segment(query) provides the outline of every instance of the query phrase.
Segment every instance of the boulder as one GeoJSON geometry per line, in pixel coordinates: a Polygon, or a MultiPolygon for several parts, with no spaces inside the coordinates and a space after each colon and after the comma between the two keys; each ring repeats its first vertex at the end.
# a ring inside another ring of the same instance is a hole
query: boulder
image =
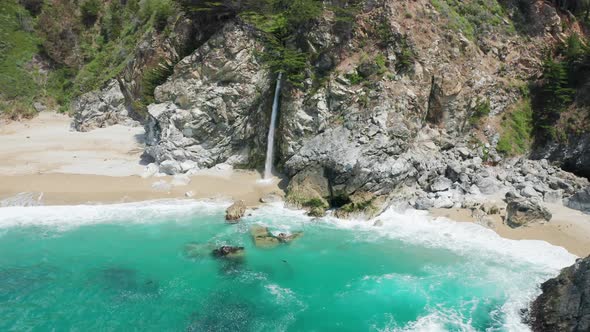
{"type": "Polygon", "coordinates": [[[297,232],[290,234],[280,232],[276,237],[281,243],[289,243],[298,238],[302,236],[303,236],[303,232],[297,232]]]}
{"type": "Polygon", "coordinates": [[[244,253],[244,247],[232,246],[222,246],[222,247],[215,249],[212,251],[212,255],[217,258],[238,258],[243,257],[244,253]]]}
{"type": "Polygon", "coordinates": [[[432,192],[436,192],[448,190],[452,185],[452,181],[449,179],[443,176],[437,178],[434,182],[430,184],[430,189],[432,192]]]}
{"type": "Polygon", "coordinates": [[[289,243],[298,238],[303,236],[303,232],[297,232],[290,234],[282,232],[275,236],[267,230],[269,229],[261,225],[253,225],[250,229],[250,233],[255,243],[256,247],[263,248],[270,248],[278,246],[281,243],[289,243]]]}
{"type": "Polygon", "coordinates": [[[498,181],[491,177],[478,177],[476,184],[482,194],[490,195],[496,193],[499,189],[499,185],[498,181]]]}
{"type": "Polygon", "coordinates": [[[507,211],[506,222],[510,227],[514,228],[527,225],[534,222],[548,222],[552,217],[551,213],[545,208],[539,205],[536,201],[527,199],[515,199],[510,201],[507,206],[507,211]]]}
{"type": "Polygon", "coordinates": [[[521,196],[529,198],[538,197],[541,195],[530,185],[526,185],[521,191],[521,196]]]}
{"type": "Polygon", "coordinates": [[[590,331],[590,256],[583,259],[578,259],[574,265],[563,269],[558,276],[545,282],[541,285],[542,293],[532,304],[530,315],[530,324],[534,332],[555,331],[571,331],[575,332],[590,331]]]}
{"type": "Polygon", "coordinates": [[[289,183],[287,190],[286,202],[288,206],[299,209],[304,208],[309,210],[311,216],[320,217],[325,215],[325,211],[329,206],[328,202],[325,198],[330,196],[329,184],[327,178],[323,175],[323,171],[317,167],[310,167],[296,174],[289,183]]]}
{"type": "Polygon", "coordinates": [[[590,214],[590,186],[578,191],[572,196],[566,200],[566,206],[573,209],[579,210],[585,213],[590,214]]]}
{"type": "Polygon", "coordinates": [[[250,233],[252,237],[256,247],[263,248],[272,248],[278,246],[280,243],[279,239],[273,236],[268,230],[268,228],[260,225],[253,225],[250,229],[250,233]]]}
{"type": "Polygon", "coordinates": [[[233,223],[237,223],[244,215],[246,210],[246,206],[243,200],[240,200],[235,202],[226,209],[226,213],[225,218],[227,222],[233,223]]]}

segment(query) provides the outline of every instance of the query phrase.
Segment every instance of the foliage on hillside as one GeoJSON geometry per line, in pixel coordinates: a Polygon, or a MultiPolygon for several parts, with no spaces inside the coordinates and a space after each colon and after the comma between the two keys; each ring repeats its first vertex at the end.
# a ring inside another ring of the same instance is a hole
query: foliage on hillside
{"type": "Polygon", "coordinates": [[[0,66],[0,103],[7,105],[24,105],[28,107],[36,100],[40,100],[47,104],[59,104],[63,112],[67,110],[73,97],[100,87],[108,80],[119,74],[133,54],[134,49],[143,35],[151,31],[165,34],[167,23],[179,13],[176,4],[171,0],[145,0],[111,1],[83,0],[79,1],[65,0],[44,1],[38,0],[2,0],[0,16],[1,51],[0,66]],[[35,55],[50,70],[38,70],[30,61],[35,55]]]}
{"type": "Polygon", "coordinates": [[[576,116],[580,123],[572,122],[573,127],[588,126],[585,120],[590,114],[590,100],[588,96],[590,79],[590,49],[587,42],[577,35],[572,33],[563,44],[545,58],[542,80],[534,91],[534,109],[533,118],[537,143],[542,143],[548,140],[566,139],[570,128],[564,127],[561,119],[564,112],[569,112],[570,123],[576,116]]]}
{"type": "Polygon", "coordinates": [[[502,116],[501,128],[501,135],[496,148],[498,152],[509,156],[525,154],[529,150],[532,143],[533,128],[532,123],[532,111],[529,97],[525,95],[525,98],[515,105],[512,110],[502,116]]]}
{"type": "Polygon", "coordinates": [[[215,13],[215,15],[231,15],[238,16],[251,25],[260,33],[265,43],[265,50],[260,56],[262,61],[266,63],[274,73],[282,72],[286,74],[287,80],[293,84],[298,85],[303,81],[314,55],[309,50],[304,35],[306,30],[327,11],[331,11],[335,17],[333,29],[338,33],[346,35],[350,33],[352,23],[357,9],[357,1],[334,1],[330,6],[319,0],[296,0],[292,1],[276,0],[225,0],[220,2],[198,1],[185,1],[185,6],[187,5],[194,11],[209,13],[215,13]]]}
{"type": "Polygon", "coordinates": [[[469,1],[453,0],[432,0],[433,5],[437,11],[447,17],[449,23],[448,28],[454,31],[460,32],[466,37],[473,40],[477,39],[482,35],[494,29],[506,33],[510,34],[514,32],[514,27],[510,21],[505,19],[507,16],[505,9],[501,6],[497,0],[473,0],[469,1]]]}
{"type": "MultiPolygon", "coordinates": [[[[12,1],[3,1],[0,7],[0,112],[5,112],[9,110],[17,110],[25,115],[29,114],[32,107],[32,102],[37,93],[38,81],[28,69],[31,60],[38,51],[38,40],[33,32],[33,19],[26,10],[17,4],[16,0],[12,1]]],[[[16,113],[10,117],[19,117],[16,113]]]]}

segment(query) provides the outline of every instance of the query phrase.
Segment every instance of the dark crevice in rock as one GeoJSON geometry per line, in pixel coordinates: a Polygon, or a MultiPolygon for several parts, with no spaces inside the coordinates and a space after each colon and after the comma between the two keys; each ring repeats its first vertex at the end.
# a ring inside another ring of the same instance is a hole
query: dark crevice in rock
{"type": "Polygon", "coordinates": [[[428,107],[426,117],[426,122],[434,124],[438,126],[442,124],[444,116],[443,115],[443,108],[442,101],[443,93],[441,88],[436,81],[436,77],[432,76],[430,93],[428,101],[428,107]]]}

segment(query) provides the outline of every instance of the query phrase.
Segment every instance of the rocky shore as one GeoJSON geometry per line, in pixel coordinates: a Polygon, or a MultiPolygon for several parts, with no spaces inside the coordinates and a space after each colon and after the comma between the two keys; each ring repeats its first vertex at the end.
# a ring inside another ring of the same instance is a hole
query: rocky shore
{"type": "Polygon", "coordinates": [[[550,331],[565,331],[580,332],[590,330],[590,256],[584,259],[579,259],[573,266],[565,268],[561,271],[560,275],[543,283],[541,286],[543,293],[533,302],[530,314],[530,321],[533,331],[537,332],[550,331]]]}

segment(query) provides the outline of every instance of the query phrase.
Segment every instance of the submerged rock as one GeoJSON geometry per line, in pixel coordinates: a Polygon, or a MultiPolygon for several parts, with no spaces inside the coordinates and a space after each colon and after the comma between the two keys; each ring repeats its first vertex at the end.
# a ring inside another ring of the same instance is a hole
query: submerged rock
{"type": "Polygon", "coordinates": [[[201,259],[207,257],[214,249],[213,245],[208,243],[203,244],[203,243],[191,242],[184,245],[183,250],[183,254],[186,258],[191,259],[201,259]]]}
{"type": "Polygon", "coordinates": [[[239,258],[243,257],[245,251],[244,247],[232,246],[223,246],[221,247],[212,251],[212,255],[217,258],[239,258]]]}
{"type": "Polygon", "coordinates": [[[276,237],[280,242],[285,243],[289,243],[298,238],[302,236],[303,236],[303,232],[295,232],[297,233],[289,234],[283,233],[279,233],[276,237]]]}
{"type": "Polygon", "coordinates": [[[270,232],[267,227],[260,225],[253,225],[250,229],[250,233],[256,246],[260,248],[272,248],[277,246],[282,243],[289,243],[298,238],[303,236],[303,232],[297,232],[290,234],[284,233],[282,232],[275,236],[270,232]]]}
{"type": "Polygon", "coordinates": [[[273,236],[268,230],[268,228],[260,225],[253,225],[250,229],[250,233],[255,243],[256,247],[263,248],[270,248],[278,246],[280,243],[279,239],[273,236]]]}
{"type": "Polygon", "coordinates": [[[225,218],[227,222],[232,223],[237,223],[244,215],[246,210],[246,206],[243,200],[235,201],[232,205],[227,208],[225,218]]]}
{"type": "Polygon", "coordinates": [[[506,221],[508,225],[513,228],[524,226],[534,222],[542,222],[551,221],[552,215],[549,211],[534,200],[516,199],[510,201],[507,206],[507,212],[506,221]]]}
{"type": "Polygon", "coordinates": [[[557,331],[570,331],[575,332],[590,331],[590,256],[583,259],[578,259],[574,265],[566,268],[561,271],[560,275],[543,283],[541,286],[543,293],[533,302],[530,317],[530,324],[534,332],[557,331]]]}

